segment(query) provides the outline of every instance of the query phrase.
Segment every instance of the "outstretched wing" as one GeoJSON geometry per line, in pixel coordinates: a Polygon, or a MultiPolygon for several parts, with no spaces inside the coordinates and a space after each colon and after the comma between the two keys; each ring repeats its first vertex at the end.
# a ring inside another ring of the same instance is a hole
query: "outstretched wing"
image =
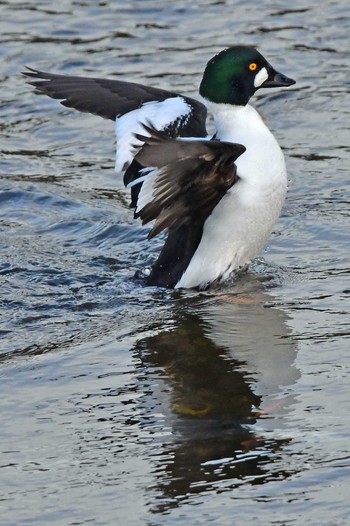
{"type": "MultiPolygon", "coordinates": [[[[138,177],[138,164],[132,163],[135,151],[132,147],[135,133],[142,131],[141,123],[151,120],[158,130],[165,130],[169,135],[189,137],[202,137],[206,135],[206,107],[200,102],[189,97],[185,97],[172,92],[131,82],[117,80],[60,75],[39,71],[28,67],[23,74],[32,80],[28,83],[33,85],[38,93],[45,94],[52,98],[60,100],[62,105],[73,108],[79,111],[91,113],[116,122],[115,127],[117,143],[116,172],[124,172],[132,164],[131,168],[125,176],[125,184],[138,177]]],[[[135,187],[132,192],[134,201],[137,196],[139,189],[135,187]]]]}
{"type": "MultiPolygon", "coordinates": [[[[34,86],[37,92],[45,94],[52,98],[60,100],[62,105],[76,109],[82,112],[88,112],[115,121],[117,117],[139,108],[148,102],[156,101],[160,102],[173,97],[180,97],[177,93],[136,83],[117,80],[62,75],[49,73],[28,68],[22,74],[32,79],[29,83],[34,86]]],[[[193,108],[197,116],[198,127],[203,128],[206,116],[206,107],[197,100],[187,97],[183,97],[193,108]]]]}
{"type": "Polygon", "coordinates": [[[134,159],[145,167],[142,176],[128,185],[132,186],[143,182],[137,201],[136,214],[141,217],[143,224],[155,219],[155,223],[150,233],[149,238],[154,236],[166,228],[171,229],[179,229],[183,224],[199,223],[203,224],[216,205],[230,188],[239,180],[234,162],[246,150],[243,145],[211,140],[193,140],[175,139],[149,125],[143,126],[149,136],[136,135],[137,139],[145,143],[134,159]]]}

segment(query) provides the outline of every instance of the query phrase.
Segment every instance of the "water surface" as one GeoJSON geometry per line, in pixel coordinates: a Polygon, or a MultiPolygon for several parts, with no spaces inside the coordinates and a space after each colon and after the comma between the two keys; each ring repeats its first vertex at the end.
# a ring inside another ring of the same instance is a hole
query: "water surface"
{"type": "Polygon", "coordinates": [[[322,3],[295,1],[292,8],[267,0],[261,2],[213,1],[166,3],[154,0],[126,2],[53,2],[28,0],[24,2],[3,1],[0,6],[2,103],[0,110],[2,136],[0,165],[1,323],[0,375],[1,379],[0,473],[1,523],[5,525],[93,525],[234,524],[344,526],[348,524],[349,446],[349,248],[349,14],[346,0],[322,3]],[[113,123],[74,112],[43,96],[38,97],[19,75],[24,65],[59,73],[124,78],[195,95],[205,63],[219,50],[234,43],[255,44],[277,68],[298,81],[290,90],[258,92],[255,103],[285,150],[291,186],[284,211],[267,246],[245,275],[220,291],[201,293],[144,288],[131,278],[155,259],[162,240],[146,241],[146,230],[132,220],[126,193],[114,172],[113,123]]]}

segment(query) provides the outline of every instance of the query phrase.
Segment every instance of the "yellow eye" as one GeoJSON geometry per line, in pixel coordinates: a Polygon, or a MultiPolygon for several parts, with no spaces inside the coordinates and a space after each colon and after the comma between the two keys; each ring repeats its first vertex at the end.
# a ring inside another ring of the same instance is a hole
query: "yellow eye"
{"type": "Polygon", "coordinates": [[[249,68],[251,71],[255,71],[257,68],[257,64],[255,63],[251,63],[249,64],[249,68]]]}

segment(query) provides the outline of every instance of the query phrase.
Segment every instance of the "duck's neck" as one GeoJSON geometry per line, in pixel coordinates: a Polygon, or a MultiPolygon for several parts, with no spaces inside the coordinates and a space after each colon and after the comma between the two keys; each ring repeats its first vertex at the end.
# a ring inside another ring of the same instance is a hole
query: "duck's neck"
{"type": "Polygon", "coordinates": [[[205,101],[209,112],[213,115],[218,140],[233,142],[237,142],[242,133],[246,134],[258,125],[262,125],[262,119],[253,107],[248,104],[244,106],[240,105],[223,104],[219,104],[208,101],[205,101]]]}

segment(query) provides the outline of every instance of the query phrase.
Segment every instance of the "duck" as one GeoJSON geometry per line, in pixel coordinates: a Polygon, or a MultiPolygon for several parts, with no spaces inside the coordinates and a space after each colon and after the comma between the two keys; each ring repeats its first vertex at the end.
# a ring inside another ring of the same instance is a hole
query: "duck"
{"type": "Polygon", "coordinates": [[[296,84],[294,80],[277,71],[254,46],[236,45],[218,52],[206,65],[199,89],[200,100],[162,89],[123,80],[73,76],[50,73],[28,68],[23,73],[37,92],[59,100],[64,106],[112,120],[115,124],[116,148],[116,172],[122,174],[125,186],[129,189],[135,218],[140,218],[143,224],[153,223],[148,235],[149,240],[164,231],[165,242],[154,264],[144,279],[146,285],[166,288],[203,290],[230,280],[238,271],[247,267],[266,243],[280,214],[287,193],[287,172],[283,153],[276,139],[259,114],[248,102],[258,89],[288,87],[296,84]],[[207,114],[211,114],[215,130],[214,135],[207,132],[207,114]]]}

